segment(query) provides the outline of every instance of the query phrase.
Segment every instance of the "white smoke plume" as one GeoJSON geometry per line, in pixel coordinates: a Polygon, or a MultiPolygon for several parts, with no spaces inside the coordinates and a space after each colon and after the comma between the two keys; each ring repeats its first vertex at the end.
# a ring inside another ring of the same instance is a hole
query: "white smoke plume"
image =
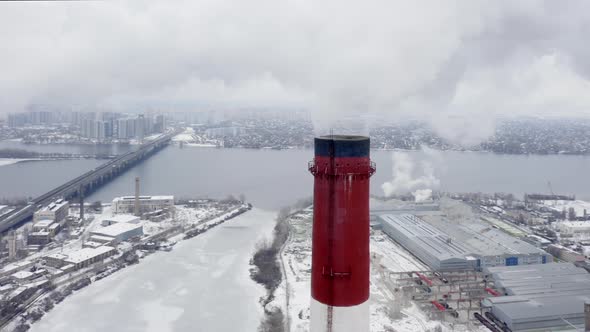
{"type": "Polygon", "coordinates": [[[463,1],[459,0],[439,1],[254,0],[134,1],[116,1],[35,3],[23,2],[2,3],[0,14],[0,39],[3,45],[0,66],[0,118],[9,112],[25,110],[29,104],[47,104],[76,109],[93,108],[123,111],[152,109],[171,110],[210,110],[252,108],[309,109],[317,134],[338,128],[342,119],[352,119],[356,131],[366,132],[372,124],[411,118],[426,121],[442,136],[454,142],[472,144],[492,134],[496,116],[545,115],[551,112],[576,116],[590,116],[590,43],[585,43],[590,19],[590,3],[586,1],[463,1]]]}
{"type": "Polygon", "coordinates": [[[397,194],[402,194],[415,193],[416,197],[420,196],[420,199],[428,199],[424,196],[429,193],[423,190],[430,190],[431,195],[433,189],[440,187],[440,180],[435,176],[432,164],[429,160],[424,160],[418,163],[411,157],[409,153],[403,152],[393,152],[392,157],[393,164],[392,173],[392,180],[384,183],[381,186],[385,196],[391,196],[397,194]]]}
{"type": "Polygon", "coordinates": [[[432,199],[432,189],[418,189],[412,193],[415,199],[415,202],[423,202],[428,201],[432,199]]]}

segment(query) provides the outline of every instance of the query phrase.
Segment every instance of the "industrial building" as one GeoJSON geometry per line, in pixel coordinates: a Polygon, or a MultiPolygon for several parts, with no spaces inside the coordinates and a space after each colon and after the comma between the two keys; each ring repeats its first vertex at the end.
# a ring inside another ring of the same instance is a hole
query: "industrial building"
{"type": "Polygon", "coordinates": [[[96,248],[105,245],[109,245],[116,244],[115,238],[110,236],[94,235],[93,235],[88,239],[89,240],[84,242],[83,247],[96,248]]]}
{"type": "Polygon", "coordinates": [[[584,262],[586,257],[582,254],[562,246],[557,244],[552,244],[547,247],[547,252],[558,258],[567,262],[575,263],[576,262],[584,262]]]}
{"type": "Polygon", "coordinates": [[[556,224],[559,230],[562,237],[573,236],[577,236],[590,237],[590,222],[584,221],[564,221],[556,224]]]}
{"type": "Polygon", "coordinates": [[[101,223],[102,226],[107,226],[112,225],[118,223],[130,223],[135,224],[139,223],[140,219],[139,217],[131,215],[119,214],[121,215],[117,215],[103,219],[101,223]]]}
{"type": "Polygon", "coordinates": [[[27,241],[28,245],[45,245],[52,241],[54,237],[58,234],[61,229],[61,224],[52,220],[45,219],[37,222],[33,225],[32,232],[28,234],[27,241]]]}
{"type": "Polygon", "coordinates": [[[112,243],[118,243],[129,239],[134,237],[143,235],[143,227],[141,224],[123,223],[117,223],[91,232],[91,241],[100,242],[96,239],[110,239],[112,243]]]}
{"type": "MultiPolygon", "coordinates": [[[[144,213],[151,212],[158,210],[168,209],[171,212],[174,208],[174,196],[138,196],[140,213],[144,213]]],[[[115,198],[112,202],[112,208],[114,213],[119,214],[133,214],[135,207],[135,196],[124,196],[115,198]]]]}
{"type": "Polygon", "coordinates": [[[115,254],[117,250],[113,247],[107,246],[101,246],[97,248],[85,248],[66,254],[62,254],[58,253],[49,255],[44,257],[47,265],[57,268],[64,266],[73,265],[75,269],[86,267],[96,262],[102,261],[104,259],[115,254]]]}
{"type": "Polygon", "coordinates": [[[584,303],[590,300],[590,275],[584,269],[577,267],[570,263],[552,263],[524,266],[484,267],[484,272],[489,280],[494,280],[495,288],[507,295],[487,298],[481,304],[486,307],[499,319],[514,331],[534,329],[556,329],[584,324],[584,303]]]}
{"type": "Polygon", "coordinates": [[[60,199],[55,202],[50,204],[35,212],[33,217],[33,221],[36,222],[43,220],[50,220],[56,222],[61,222],[68,216],[69,210],[69,203],[62,199],[60,199]]]}
{"type": "Polygon", "coordinates": [[[377,219],[381,224],[382,230],[389,236],[434,270],[447,271],[480,268],[488,266],[516,265],[529,264],[542,264],[552,261],[553,257],[544,251],[488,225],[474,221],[467,223],[460,223],[452,222],[442,215],[432,216],[426,219],[407,213],[378,214],[377,219]]]}
{"type": "Polygon", "coordinates": [[[527,234],[522,237],[523,241],[527,242],[537,247],[545,250],[548,246],[552,244],[552,242],[546,238],[537,235],[531,234],[527,234]]]}

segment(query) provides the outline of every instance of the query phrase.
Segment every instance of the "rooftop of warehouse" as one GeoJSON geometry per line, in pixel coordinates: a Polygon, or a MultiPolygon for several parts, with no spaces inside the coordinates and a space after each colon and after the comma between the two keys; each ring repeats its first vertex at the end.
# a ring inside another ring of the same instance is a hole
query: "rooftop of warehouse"
{"type": "Polygon", "coordinates": [[[475,254],[486,256],[509,254],[545,254],[544,251],[528,243],[494,228],[487,224],[485,224],[477,219],[470,219],[469,222],[456,222],[444,216],[429,215],[423,217],[423,220],[433,226],[443,230],[449,236],[455,241],[460,242],[475,254]]]}
{"type": "Polygon", "coordinates": [[[484,274],[493,275],[494,280],[508,280],[515,279],[517,280],[527,276],[535,276],[539,278],[551,276],[561,276],[575,274],[587,275],[588,273],[582,268],[578,267],[571,263],[551,263],[547,264],[520,265],[516,266],[506,266],[484,267],[484,274]]]}
{"type": "Polygon", "coordinates": [[[590,290],[590,275],[584,269],[577,267],[570,263],[551,263],[547,264],[540,264],[520,266],[514,268],[506,267],[500,269],[496,267],[484,269],[485,273],[489,275],[495,282],[495,287],[505,289],[506,293],[512,295],[527,295],[528,298],[533,298],[549,296],[553,293],[559,293],[562,295],[570,291],[576,292],[586,290],[590,290]]]}
{"type": "Polygon", "coordinates": [[[581,315],[584,310],[584,302],[590,299],[590,274],[570,263],[550,263],[544,264],[492,267],[484,267],[484,273],[490,275],[495,282],[497,287],[502,287],[514,295],[489,298],[485,299],[486,305],[490,305],[503,312],[514,321],[533,320],[540,317],[547,319],[581,315]]]}
{"type": "Polygon", "coordinates": [[[58,210],[65,205],[68,204],[68,201],[63,201],[65,200],[61,199],[57,201],[49,204],[41,209],[40,211],[56,211],[58,210]]]}
{"type": "Polygon", "coordinates": [[[113,250],[115,250],[115,248],[108,246],[103,246],[96,248],[84,248],[74,252],[68,254],[66,261],[73,264],[76,264],[84,261],[98,256],[104,254],[113,250]]]}
{"type": "Polygon", "coordinates": [[[101,241],[108,242],[112,241],[114,238],[114,236],[110,236],[100,235],[95,234],[91,236],[90,239],[91,240],[101,241]]]}
{"type": "Polygon", "coordinates": [[[424,214],[420,217],[402,211],[394,210],[387,213],[376,214],[379,219],[387,222],[406,235],[420,240],[420,246],[436,255],[444,255],[452,257],[461,257],[472,254],[483,256],[488,256],[510,254],[545,254],[544,251],[530,244],[476,220],[462,223],[454,222],[440,214],[424,214]]]}
{"type": "Polygon", "coordinates": [[[116,222],[125,222],[130,223],[138,220],[141,219],[137,216],[126,214],[120,214],[110,217],[104,218],[104,220],[116,222]]]}
{"type": "Polygon", "coordinates": [[[492,298],[488,298],[489,303],[492,303],[495,309],[504,312],[514,322],[536,320],[540,319],[547,320],[554,318],[567,318],[573,316],[578,316],[584,314],[584,303],[590,300],[590,292],[576,293],[578,294],[557,295],[540,298],[532,299],[522,296],[509,296],[492,298]]]}
{"type": "Polygon", "coordinates": [[[49,227],[53,222],[54,224],[54,220],[45,219],[37,222],[33,225],[33,227],[42,228],[49,227]]]}
{"type": "Polygon", "coordinates": [[[466,248],[459,243],[451,240],[446,234],[426,223],[422,219],[410,214],[384,214],[379,216],[379,219],[395,228],[406,236],[413,239],[426,250],[432,254],[442,259],[446,259],[456,257],[464,257],[470,254],[466,248]]]}
{"type": "Polygon", "coordinates": [[[140,224],[124,223],[117,223],[102,228],[96,229],[90,233],[93,235],[103,235],[113,237],[115,237],[126,232],[134,230],[138,228],[144,227],[140,224]]]}

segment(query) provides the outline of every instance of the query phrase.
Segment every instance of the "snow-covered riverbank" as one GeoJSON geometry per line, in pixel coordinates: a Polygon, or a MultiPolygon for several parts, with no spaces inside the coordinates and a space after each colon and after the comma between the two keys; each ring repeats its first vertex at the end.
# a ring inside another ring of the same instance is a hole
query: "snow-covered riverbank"
{"type": "Polygon", "coordinates": [[[266,291],[249,278],[249,261],[257,242],[264,237],[270,238],[276,213],[257,209],[253,209],[195,238],[178,243],[172,252],[152,254],[140,264],[128,268],[110,277],[94,283],[68,298],[32,327],[32,331],[159,331],[234,331],[238,330],[253,331],[257,329],[262,313],[258,300],[266,291]]]}
{"type": "Polygon", "coordinates": [[[0,158],[0,167],[9,165],[25,161],[30,161],[33,159],[24,159],[6,158],[0,158]]]}

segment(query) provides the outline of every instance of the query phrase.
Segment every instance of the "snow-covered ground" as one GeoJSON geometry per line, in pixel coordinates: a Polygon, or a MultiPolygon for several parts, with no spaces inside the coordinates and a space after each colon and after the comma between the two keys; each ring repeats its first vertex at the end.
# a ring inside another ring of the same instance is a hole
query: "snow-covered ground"
{"type": "Polygon", "coordinates": [[[69,297],[32,326],[32,331],[155,331],[159,332],[174,331],[256,331],[262,314],[258,301],[265,293],[263,287],[253,282],[249,276],[249,262],[257,242],[264,237],[269,238],[274,226],[275,213],[258,209],[253,209],[192,239],[180,242],[172,252],[151,254],[139,264],[125,269],[109,277],[94,283],[69,297]]]}
{"type": "Polygon", "coordinates": [[[9,165],[24,161],[28,161],[33,160],[35,159],[23,159],[5,158],[0,158],[0,167],[9,165]]]}
{"type": "Polygon", "coordinates": [[[188,147],[213,148],[222,145],[222,142],[215,139],[209,138],[203,135],[199,135],[195,134],[194,128],[187,127],[184,132],[181,133],[172,138],[172,141],[178,143],[183,143],[183,147],[188,147]]]}
{"type": "Polygon", "coordinates": [[[188,143],[184,145],[186,146],[184,147],[200,147],[209,148],[213,148],[217,147],[217,145],[209,143],[188,143]]]}
{"type": "MultiPolygon", "coordinates": [[[[478,327],[469,327],[464,325],[445,323],[429,318],[428,313],[423,311],[416,303],[408,300],[403,303],[398,294],[394,294],[396,286],[388,276],[388,272],[398,272],[428,270],[426,266],[380,231],[373,231],[370,239],[371,265],[370,306],[371,310],[371,331],[395,331],[414,332],[434,331],[440,327],[440,331],[486,331],[478,327]],[[399,307],[399,315],[393,308],[394,304],[399,307]]],[[[272,305],[277,306],[288,312],[288,323],[292,332],[303,332],[309,330],[309,318],[311,258],[311,223],[312,213],[310,209],[297,214],[290,219],[291,231],[290,238],[281,255],[286,279],[277,290],[272,305]]]]}
{"type": "Polygon", "coordinates": [[[566,213],[568,212],[570,207],[574,209],[577,216],[583,216],[585,211],[590,214],[590,202],[579,200],[572,200],[574,201],[566,200],[547,200],[542,202],[544,205],[558,212],[566,211],[566,213]]]}
{"type": "Polygon", "coordinates": [[[172,141],[177,142],[193,142],[194,140],[194,129],[189,127],[185,129],[185,131],[179,134],[172,138],[172,141]]]}

